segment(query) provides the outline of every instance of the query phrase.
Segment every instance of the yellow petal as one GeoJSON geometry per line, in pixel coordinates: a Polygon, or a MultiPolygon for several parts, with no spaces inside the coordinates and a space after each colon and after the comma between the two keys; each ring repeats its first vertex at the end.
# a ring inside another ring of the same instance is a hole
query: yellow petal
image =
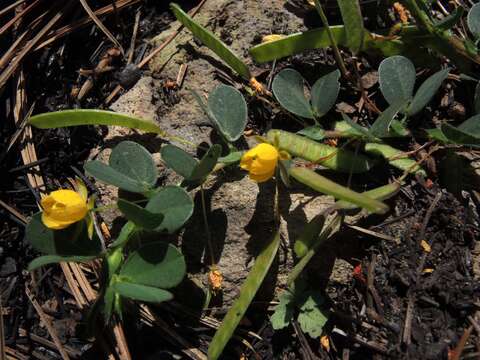
{"type": "Polygon", "coordinates": [[[49,216],[44,212],[42,214],[42,221],[46,227],[56,230],[64,229],[65,228],[72,224],[73,223],[68,221],[66,222],[59,221],[49,216]]]}
{"type": "Polygon", "coordinates": [[[251,179],[258,182],[262,182],[266,181],[272,177],[278,162],[279,154],[275,147],[267,143],[261,143],[244,154],[241,160],[240,165],[241,168],[248,171],[251,179]]]}
{"type": "Polygon", "coordinates": [[[274,174],[274,170],[271,170],[273,171],[267,173],[261,174],[256,174],[250,173],[249,176],[251,179],[259,183],[265,182],[271,178],[272,178],[274,174]]]}
{"type": "Polygon", "coordinates": [[[43,209],[42,220],[47,227],[54,229],[61,229],[84,218],[88,211],[87,203],[80,194],[72,190],[61,189],[53,192],[48,195],[41,200],[41,205],[43,209]]]}

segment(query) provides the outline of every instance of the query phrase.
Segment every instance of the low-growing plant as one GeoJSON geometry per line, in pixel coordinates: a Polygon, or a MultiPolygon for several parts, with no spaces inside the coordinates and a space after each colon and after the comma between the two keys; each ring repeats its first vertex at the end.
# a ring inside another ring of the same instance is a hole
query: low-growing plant
{"type": "Polygon", "coordinates": [[[149,152],[139,144],[125,140],[112,149],[108,165],[95,160],[85,163],[85,171],[100,181],[115,186],[127,192],[140,194],[141,199],[134,202],[126,199],[121,193],[116,205],[127,220],[118,237],[107,250],[102,240],[102,234],[93,230],[94,213],[102,209],[94,208],[94,198],[87,199],[87,187],[78,179],[76,190],[63,189],[54,191],[42,198],[41,203],[42,211],[33,216],[26,229],[26,237],[34,248],[44,255],[34,260],[29,266],[30,270],[48,264],[69,261],[77,261],[82,262],[97,259],[101,260],[104,275],[96,308],[102,311],[107,321],[114,310],[121,317],[123,299],[129,299],[150,302],[159,302],[170,300],[173,296],[167,289],[173,288],[181,282],[186,272],[185,260],[180,251],[174,246],[165,241],[149,241],[145,235],[150,232],[161,233],[173,233],[179,230],[191,216],[193,211],[193,201],[187,192],[179,186],[157,187],[158,174],[157,169],[149,152]]]}

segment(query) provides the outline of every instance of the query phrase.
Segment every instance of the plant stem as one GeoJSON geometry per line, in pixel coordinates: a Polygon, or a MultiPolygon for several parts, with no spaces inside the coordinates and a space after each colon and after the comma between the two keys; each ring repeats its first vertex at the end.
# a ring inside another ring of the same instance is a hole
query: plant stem
{"type": "Polygon", "coordinates": [[[335,39],[330,28],[328,21],[322,6],[319,1],[320,0],[315,0],[315,6],[317,11],[326,30],[332,46],[334,54],[336,60],[343,77],[346,78],[348,72],[335,39]]]}
{"type": "Polygon", "coordinates": [[[435,38],[437,45],[435,49],[447,57],[455,59],[454,55],[456,55],[457,61],[459,56],[463,60],[468,60],[475,63],[480,64],[480,55],[469,52],[462,39],[445,31],[438,30],[430,19],[427,13],[418,5],[417,0],[402,0],[402,2],[407,8],[415,19],[419,28],[422,28],[435,38]]]}

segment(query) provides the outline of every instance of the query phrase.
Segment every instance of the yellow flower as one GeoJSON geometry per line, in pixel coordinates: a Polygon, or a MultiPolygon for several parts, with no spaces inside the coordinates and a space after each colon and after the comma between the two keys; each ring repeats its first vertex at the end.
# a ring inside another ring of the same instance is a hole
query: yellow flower
{"type": "Polygon", "coordinates": [[[275,147],[266,143],[262,143],[251,149],[243,155],[240,163],[240,167],[245,170],[249,171],[249,175],[251,179],[259,183],[269,180],[274,174],[279,158],[279,153],[275,147]]]}
{"type": "Polygon", "coordinates": [[[48,195],[42,198],[41,205],[43,210],[42,217],[42,221],[46,227],[56,230],[63,229],[74,223],[79,221],[87,215],[88,211],[88,207],[86,199],[81,195],[73,190],[61,189],[52,192],[48,195]]]}

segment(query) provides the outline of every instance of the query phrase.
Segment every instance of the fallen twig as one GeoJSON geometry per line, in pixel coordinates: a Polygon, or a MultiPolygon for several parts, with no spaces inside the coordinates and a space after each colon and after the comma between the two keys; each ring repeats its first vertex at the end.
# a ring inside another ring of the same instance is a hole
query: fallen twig
{"type": "MultiPolygon", "coordinates": [[[[141,69],[147,64],[168,45],[173,41],[183,28],[183,25],[179,25],[177,29],[160,45],[155,49],[148,55],[138,64],[137,63],[137,68],[141,69]]],[[[111,103],[113,99],[117,96],[119,92],[123,89],[121,85],[117,85],[107,98],[106,98],[104,102],[106,106],[111,103]]],[[[203,0],[188,14],[192,17],[195,16],[207,0],[203,0]]]]}
{"type": "Polygon", "coordinates": [[[86,0],[79,0],[83,7],[87,13],[92,19],[92,20],[115,46],[119,49],[122,54],[124,54],[124,51],[122,46],[118,41],[108,29],[96,15],[95,13],[90,7],[86,0]]]}

